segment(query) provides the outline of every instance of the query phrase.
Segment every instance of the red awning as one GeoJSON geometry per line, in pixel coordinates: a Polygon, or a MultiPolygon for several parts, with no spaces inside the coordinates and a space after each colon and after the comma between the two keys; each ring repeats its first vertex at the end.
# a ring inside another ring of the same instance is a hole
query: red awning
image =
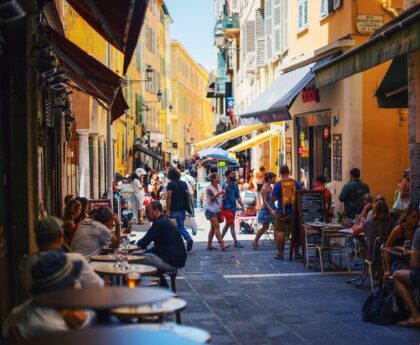
{"type": "Polygon", "coordinates": [[[124,80],[118,75],[81,49],[76,45],[61,35],[53,29],[50,30],[51,38],[51,43],[54,51],[59,59],[61,68],[69,79],[79,88],[84,92],[102,101],[107,104],[111,112],[112,122],[124,114],[125,110],[129,108],[124,99],[121,89],[124,80]]]}
{"type": "Polygon", "coordinates": [[[101,36],[125,55],[124,59],[123,74],[126,73],[136,46],[143,22],[147,6],[147,0],[120,0],[116,1],[94,0],[67,0],[70,4],[86,22],[101,35],[101,36]]]}

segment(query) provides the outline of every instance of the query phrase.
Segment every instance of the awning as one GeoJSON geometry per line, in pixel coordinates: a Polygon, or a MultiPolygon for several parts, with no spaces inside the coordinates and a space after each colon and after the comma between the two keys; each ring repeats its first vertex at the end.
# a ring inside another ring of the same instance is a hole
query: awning
{"type": "Polygon", "coordinates": [[[125,74],[132,58],[139,36],[147,7],[147,0],[121,0],[115,1],[93,0],[67,0],[68,2],[81,17],[106,40],[124,54],[123,74],[125,74]]]}
{"type": "Polygon", "coordinates": [[[276,136],[280,134],[279,130],[273,130],[273,129],[262,133],[256,136],[237,145],[233,147],[228,149],[228,151],[233,152],[239,152],[254,147],[263,143],[269,140],[274,136],[276,136]]]}
{"type": "Polygon", "coordinates": [[[318,61],[299,68],[281,75],[263,92],[258,96],[255,100],[240,116],[241,124],[247,124],[266,123],[290,120],[291,116],[289,110],[298,94],[312,81],[314,77],[312,72],[312,68],[318,67],[331,60],[336,55],[330,55],[318,61]]]}
{"type": "Polygon", "coordinates": [[[125,101],[121,89],[123,79],[118,75],[81,49],[76,45],[51,28],[50,31],[51,44],[53,49],[59,60],[61,69],[70,80],[79,88],[84,92],[101,101],[107,104],[110,110],[112,121],[123,115],[128,106],[125,101]]]}
{"type": "Polygon", "coordinates": [[[403,55],[420,47],[420,4],[417,4],[406,11],[397,18],[391,21],[386,25],[374,33],[365,43],[338,57],[323,66],[314,69],[316,84],[318,88],[332,83],[368,69],[395,57],[403,55]]]}
{"type": "Polygon", "coordinates": [[[156,160],[161,161],[163,160],[163,158],[159,156],[149,149],[146,148],[140,145],[135,145],[135,149],[142,152],[147,155],[151,157],[156,160]]]}
{"type": "Polygon", "coordinates": [[[385,76],[375,94],[379,108],[408,108],[408,83],[407,60],[407,55],[403,55],[398,57],[394,58],[385,76]]]}
{"type": "Polygon", "coordinates": [[[257,130],[263,127],[265,125],[259,124],[260,125],[240,126],[235,128],[228,131],[207,139],[197,143],[193,143],[195,151],[197,151],[203,148],[209,147],[218,143],[224,141],[238,137],[246,134],[254,130],[257,130]]]}

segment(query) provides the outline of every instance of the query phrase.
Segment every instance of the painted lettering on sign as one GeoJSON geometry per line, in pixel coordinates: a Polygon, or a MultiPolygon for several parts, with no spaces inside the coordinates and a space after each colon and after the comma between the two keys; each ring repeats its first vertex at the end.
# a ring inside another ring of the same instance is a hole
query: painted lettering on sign
{"type": "Polygon", "coordinates": [[[357,32],[362,33],[370,34],[374,32],[376,30],[383,26],[384,23],[384,19],[382,15],[358,15],[356,21],[357,32]]]}

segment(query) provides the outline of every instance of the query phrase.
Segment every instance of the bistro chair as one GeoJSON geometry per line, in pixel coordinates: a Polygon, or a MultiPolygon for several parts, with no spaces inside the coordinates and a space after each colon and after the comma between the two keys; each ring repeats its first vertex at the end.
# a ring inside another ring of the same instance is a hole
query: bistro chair
{"type": "Polygon", "coordinates": [[[365,259],[364,264],[363,271],[360,283],[355,286],[358,288],[364,283],[368,275],[370,279],[371,289],[373,293],[374,287],[374,272],[378,272],[380,276],[384,272],[380,261],[381,259],[381,249],[384,244],[386,240],[380,237],[376,237],[372,247],[371,260],[365,259]]]}
{"type": "Polygon", "coordinates": [[[341,261],[341,254],[344,254],[346,260],[347,268],[348,272],[351,272],[349,263],[348,254],[346,248],[346,236],[340,233],[338,233],[336,229],[330,229],[326,227],[321,230],[321,242],[315,246],[320,258],[320,265],[322,274],[324,274],[324,260],[327,258],[332,265],[336,266],[334,259],[334,254],[340,254],[340,263],[341,261]]]}
{"type": "Polygon", "coordinates": [[[309,251],[311,250],[313,251],[314,265],[316,260],[317,255],[316,244],[320,244],[320,240],[321,240],[319,231],[310,227],[310,225],[305,224],[301,226],[303,226],[304,230],[305,252],[305,254],[306,268],[309,269],[309,251]]]}

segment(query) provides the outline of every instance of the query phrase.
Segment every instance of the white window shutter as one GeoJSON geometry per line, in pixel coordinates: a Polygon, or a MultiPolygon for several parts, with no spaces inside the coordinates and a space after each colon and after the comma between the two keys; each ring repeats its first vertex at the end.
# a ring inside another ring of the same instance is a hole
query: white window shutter
{"type": "Polygon", "coordinates": [[[281,54],[283,54],[288,48],[288,0],[281,0],[281,41],[281,54]]]}
{"type": "Polygon", "coordinates": [[[303,22],[304,27],[306,27],[308,24],[308,0],[304,0],[303,3],[304,3],[303,22]]]}
{"type": "Polygon", "coordinates": [[[320,17],[323,18],[328,15],[328,0],[320,0],[320,17]]]}
{"type": "Polygon", "coordinates": [[[255,25],[256,25],[255,21],[247,21],[245,22],[246,40],[246,51],[247,53],[251,52],[255,52],[256,30],[255,25]]]}
{"type": "Polygon", "coordinates": [[[273,23],[273,7],[274,1],[272,0],[266,0],[265,3],[265,25],[266,47],[266,57],[267,61],[268,61],[272,60],[273,56],[273,23]]]}
{"type": "Polygon", "coordinates": [[[266,63],[266,52],[265,29],[265,25],[264,8],[258,8],[256,11],[256,23],[255,27],[256,47],[256,59],[257,67],[264,67],[266,63]]]}
{"type": "Polygon", "coordinates": [[[298,0],[298,28],[299,30],[303,28],[303,0],[298,0]]]}
{"type": "Polygon", "coordinates": [[[274,0],[273,15],[273,36],[274,52],[274,56],[278,56],[280,54],[281,50],[281,1],[283,0],[274,0]]]}

